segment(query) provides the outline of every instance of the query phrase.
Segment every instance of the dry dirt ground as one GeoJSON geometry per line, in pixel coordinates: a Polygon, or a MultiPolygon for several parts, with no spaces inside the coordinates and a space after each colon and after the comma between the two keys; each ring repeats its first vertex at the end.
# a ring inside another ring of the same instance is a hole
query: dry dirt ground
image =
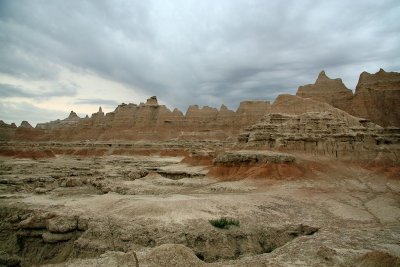
{"type": "Polygon", "coordinates": [[[182,157],[142,156],[114,156],[92,157],[58,156],[54,158],[37,160],[0,157],[0,266],[30,266],[34,265],[57,266],[400,266],[400,180],[377,173],[352,164],[321,158],[315,159],[297,154],[297,158],[317,163],[304,177],[288,179],[271,179],[267,178],[224,180],[208,175],[208,166],[190,166],[181,162],[182,157]],[[226,217],[239,221],[239,226],[231,226],[227,229],[215,228],[208,220],[226,217]]]}

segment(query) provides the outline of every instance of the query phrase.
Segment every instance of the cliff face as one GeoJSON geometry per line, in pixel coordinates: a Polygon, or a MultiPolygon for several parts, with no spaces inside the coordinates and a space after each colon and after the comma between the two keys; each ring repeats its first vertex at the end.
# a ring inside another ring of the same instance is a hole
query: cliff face
{"type": "Polygon", "coordinates": [[[66,119],[39,124],[36,128],[20,127],[13,133],[5,134],[3,139],[32,140],[58,140],[62,141],[85,140],[168,140],[174,139],[187,140],[225,140],[237,135],[244,128],[260,120],[269,109],[269,102],[261,101],[250,101],[242,102],[237,112],[230,110],[224,105],[219,109],[208,107],[190,106],[185,115],[177,109],[169,110],[166,106],[158,104],[156,97],[150,97],[146,103],[137,104],[121,104],[112,112],[105,114],[100,107],[98,112],[93,113],[91,117],[79,118],[73,110],[66,119]]]}
{"type": "Polygon", "coordinates": [[[400,154],[400,128],[384,128],[367,119],[356,117],[327,103],[312,99],[289,95],[279,95],[271,106],[270,111],[260,122],[246,128],[238,137],[239,146],[266,149],[303,152],[343,159],[374,160],[393,163],[398,161],[400,154]]]}
{"type": "Polygon", "coordinates": [[[385,72],[382,68],[380,71],[374,74],[371,74],[364,72],[360,75],[353,100],[351,109],[347,111],[356,116],[367,118],[376,123],[385,127],[388,126],[393,126],[400,127],[400,73],[392,72],[385,72]]]}
{"type": "Polygon", "coordinates": [[[400,155],[400,129],[385,129],[364,119],[351,116],[346,113],[316,112],[310,112],[296,115],[273,113],[265,115],[261,122],[249,127],[239,136],[238,140],[240,144],[246,147],[251,147],[304,152],[309,153],[344,159],[372,160],[377,159],[381,161],[397,162],[400,155]]]}
{"type": "Polygon", "coordinates": [[[365,118],[370,120],[377,124],[385,127],[390,126],[400,127],[400,73],[392,72],[386,72],[382,69],[374,74],[363,72],[360,76],[355,92],[354,97],[350,89],[346,88],[340,79],[331,79],[327,77],[323,71],[319,74],[318,78],[314,84],[302,86],[299,87],[296,95],[303,98],[309,98],[327,103],[333,106],[343,110],[355,116],[365,118]]]}

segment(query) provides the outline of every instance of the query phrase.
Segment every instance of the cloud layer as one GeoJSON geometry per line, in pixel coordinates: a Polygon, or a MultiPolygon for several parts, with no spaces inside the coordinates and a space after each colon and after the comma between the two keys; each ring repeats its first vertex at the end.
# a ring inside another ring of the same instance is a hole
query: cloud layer
{"type": "MultiPolygon", "coordinates": [[[[380,67],[392,71],[400,71],[400,2],[396,0],[374,1],[318,1],[314,0],[290,1],[246,1],[214,0],[196,1],[185,0],[163,1],[100,0],[86,1],[2,0],[0,4],[0,92],[2,107],[7,103],[23,103],[29,97],[31,105],[25,105],[27,114],[19,117],[10,114],[12,110],[1,110],[0,119],[29,119],[29,108],[51,109],[51,101],[59,103],[58,110],[68,112],[71,108],[69,103],[95,105],[145,101],[137,98],[157,95],[163,103],[185,110],[189,104],[220,106],[223,102],[234,109],[242,99],[274,99],[277,94],[284,92],[293,93],[299,85],[313,82],[320,70],[324,69],[330,77],[342,77],[348,87],[353,88],[361,71],[376,72],[380,67]],[[132,99],[122,99],[128,96],[121,88],[110,87],[111,97],[107,94],[96,95],[96,81],[91,82],[94,96],[88,96],[88,88],[79,83],[77,77],[89,75],[113,82],[132,92],[132,99]],[[65,73],[74,74],[67,79],[65,73]]],[[[48,114],[44,111],[42,120],[35,118],[35,122],[49,120],[48,114]]]]}

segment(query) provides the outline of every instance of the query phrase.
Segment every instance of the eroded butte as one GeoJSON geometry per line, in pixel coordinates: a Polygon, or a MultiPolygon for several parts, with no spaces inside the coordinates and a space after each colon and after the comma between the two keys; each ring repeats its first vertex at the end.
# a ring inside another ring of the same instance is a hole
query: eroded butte
{"type": "Polygon", "coordinates": [[[324,266],[400,266],[400,148],[399,109],[400,75],[381,70],[375,74],[362,73],[354,95],[339,79],[331,79],[322,71],[314,84],[300,87],[296,96],[280,95],[272,104],[265,101],[243,101],[235,112],[223,105],[219,108],[190,106],[185,115],[177,109],[170,111],[153,97],[140,104],[121,104],[113,112],[104,114],[101,108],[90,117],[80,118],[73,110],[66,119],[31,126],[26,120],[19,126],[0,122],[0,266],[324,266]]]}

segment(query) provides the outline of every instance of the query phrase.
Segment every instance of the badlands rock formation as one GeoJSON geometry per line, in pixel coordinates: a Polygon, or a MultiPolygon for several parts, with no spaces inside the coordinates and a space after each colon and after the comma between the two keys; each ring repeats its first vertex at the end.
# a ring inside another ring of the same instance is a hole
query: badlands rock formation
{"type": "Polygon", "coordinates": [[[381,160],[391,162],[397,162],[400,155],[400,129],[385,129],[364,119],[354,117],[337,109],[336,112],[309,112],[298,115],[293,115],[276,113],[272,113],[265,115],[261,122],[247,128],[239,137],[239,142],[248,147],[306,152],[314,154],[325,155],[336,158],[345,159],[372,160],[378,158],[381,160]]]}
{"type": "MultiPolygon", "coordinates": [[[[398,125],[400,116],[399,106],[400,78],[398,73],[387,73],[381,70],[375,74],[362,73],[354,97],[350,89],[346,88],[341,79],[329,79],[323,70],[314,84],[299,87],[297,96],[285,94],[279,95],[272,105],[265,101],[243,101],[235,112],[222,105],[219,109],[195,105],[189,106],[185,115],[176,108],[172,111],[164,105],[159,105],[155,96],[140,104],[121,104],[112,112],[105,114],[101,108],[90,117],[80,118],[73,110],[66,119],[39,124],[33,129],[26,120],[18,127],[1,122],[0,127],[0,140],[39,141],[90,141],[123,140],[127,141],[150,140],[155,141],[212,140],[235,141],[239,135],[239,143],[244,147],[258,146],[271,149],[292,150],[322,154],[334,157],[369,160],[377,158],[393,160],[398,156],[399,128],[384,128],[380,126],[398,125]]],[[[211,161],[207,157],[202,160],[211,161]]]]}
{"type": "Polygon", "coordinates": [[[190,106],[185,115],[177,109],[171,111],[164,105],[159,105],[155,96],[148,99],[146,103],[136,104],[121,104],[112,112],[105,114],[100,107],[98,112],[93,113],[91,117],[79,118],[73,110],[66,119],[53,121],[39,124],[30,131],[18,131],[14,134],[12,127],[3,123],[1,136],[3,140],[15,139],[20,140],[59,140],[63,141],[80,140],[169,140],[173,139],[188,140],[223,140],[236,135],[244,128],[258,121],[268,111],[270,106],[268,101],[243,101],[236,112],[232,111],[223,105],[218,109],[205,106],[201,108],[196,105],[190,106]]]}
{"type": "Polygon", "coordinates": [[[345,86],[340,78],[335,79],[331,79],[326,75],[324,71],[321,71],[317,79],[314,84],[310,84],[299,87],[296,95],[305,98],[311,98],[318,101],[325,102],[335,107],[339,108],[343,110],[347,110],[351,104],[352,99],[353,95],[352,91],[345,86]]]}
{"type": "Polygon", "coordinates": [[[378,73],[372,74],[365,72],[361,73],[355,92],[351,109],[347,109],[349,113],[359,117],[367,118],[376,123],[382,126],[393,126],[400,127],[400,73],[392,72],[386,72],[381,68],[378,73]]]}
{"type": "Polygon", "coordinates": [[[390,126],[400,127],[400,73],[392,72],[386,72],[381,68],[378,73],[372,74],[365,72],[361,73],[355,92],[354,97],[350,89],[346,88],[341,79],[331,79],[327,77],[324,71],[320,73],[315,83],[299,87],[296,95],[305,98],[309,98],[327,103],[333,106],[343,110],[355,116],[369,119],[375,123],[385,127],[390,126]]]}
{"type": "MultiPolygon", "coordinates": [[[[372,100],[380,89],[387,98],[396,97],[396,90],[388,90],[396,84],[397,74],[382,73],[373,75],[363,74],[355,95],[352,99],[340,80],[330,80],[322,72],[315,85],[302,87],[301,96],[281,95],[271,105],[264,101],[244,101],[235,112],[223,105],[219,108],[190,106],[185,115],[177,109],[172,111],[157,102],[156,96],[149,98],[146,103],[119,105],[114,111],[105,114],[101,108],[90,117],[80,118],[73,111],[66,119],[40,124],[34,128],[24,121],[19,127],[0,122],[0,255],[0,266],[150,266],[283,266],[367,266],[371,267],[400,266],[400,165],[400,128],[380,126],[366,118],[376,112],[386,112],[382,102],[372,100]],[[342,109],[357,109],[361,117],[351,115],[342,109]]],[[[390,114],[386,117],[373,117],[392,124],[396,117],[390,114]]],[[[393,114],[398,114],[398,107],[392,106],[393,114]]],[[[389,106],[395,104],[385,98],[389,106]]]]}
{"type": "Polygon", "coordinates": [[[271,106],[268,101],[242,101],[237,111],[229,110],[224,104],[219,109],[195,105],[189,106],[185,115],[177,109],[171,111],[164,105],[159,105],[155,96],[148,99],[146,103],[134,104],[121,104],[112,112],[105,114],[100,107],[98,112],[93,113],[91,117],[80,118],[73,110],[66,119],[40,123],[32,130],[29,126],[29,122],[24,122],[19,128],[2,122],[0,126],[0,140],[25,140],[48,141],[52,140],[67,141],[100,140],[201,140],[225,140],[234,138],[245,128],[257,122],[267,113],[298,114],[306,112],[339,112],[331,107],[335,107],[352,115],[370,120],[379,125],[385,127],[391,126],[400,127],[400,73],[386,72],[382,69],[375,74],[361,73],[354,95],[343,83],[341,79],[330,79],[323,70],[319,75],[315,83],[299,87],[296,95],[308,102],[300,103],[298,98],[288,95],[280,95],[271,106]]]}

